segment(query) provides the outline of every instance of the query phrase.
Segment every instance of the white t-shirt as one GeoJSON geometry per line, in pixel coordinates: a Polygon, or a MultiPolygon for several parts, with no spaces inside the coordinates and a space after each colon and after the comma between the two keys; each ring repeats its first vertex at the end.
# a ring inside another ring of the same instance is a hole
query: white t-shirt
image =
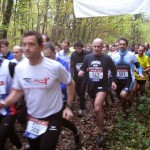
{"type": "Polygon", "coordinates": [[[44,118],[56,113],[61,110],[63,104],[62,99],[62,95],[61,91],[60,82],[66,84],[70,83],[71,79],[71,77],[64,67],[58,62],[55,61],[44,57],[41,63],[37,65],[33,65],[33,66],[29,64],[29,60],[23,61],[16,66],[15,70],[15,74],[13,82],[13,88],[15,89],[22,90],[24,91],[28,114],[36,118],[44,118]]]}
{"type": "MultiPolygon", "coordinates": [[[[4,58],[4,62],[3,60],[1,67],[0,65],[0,100],[4,101],[8,94],[9,94],[12,81],[12,79],[10,75],[9,69],[8,65],[9,67],[9,60],[5,59],[4,58]]],[[[7,110],[6,108],[0,109],[0,114],[3,115],[10,115],[11,109],[7,107],[7,110]]]]}

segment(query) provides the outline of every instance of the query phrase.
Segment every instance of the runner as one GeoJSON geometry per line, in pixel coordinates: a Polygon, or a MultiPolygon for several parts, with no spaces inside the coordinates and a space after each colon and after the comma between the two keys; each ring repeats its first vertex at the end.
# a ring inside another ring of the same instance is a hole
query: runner
{"type": "Polygon", "coordinates": [[[11,62],[13,62],[17,63],[17,64],[23,60],[23,48],[20,46],[14,46],[12,51],[14,55],[14,59],[11,60],[11,62]]]}
{"type": "Polygon", "coordinates": [[[138,69],[138,71],[139,75],[137,76],[143,77],[142,73],[142,69],[139,64],[138,62],[135,54],[127,50],[128,45],[128,41],[124,38],[121,38],[119,41],[119,45],[120,49],[118,53],[117,51],[112,57],[113,60],[117,68],[117,79],[116,84],[117,82],[117,87],[116,92],[121,101],[122,109],[124,114],[123,117],[127,118],[129,113],[127,109],[129,104],[130,106],[132,103],[131,97],[130,93],[132,88],[133,83],[132,82],[132,74],[131,67],[133,63],[138,69]]]}
{"type": "Polygon", "coordinates": [[[149,43],[144,43],[145,49],[145,53],[150,59],[150,48],[149,43]]]}
{"type": "Polygon", "coordinates": [[[111,55],[109,49],[109,45],[105,43],[104,45],[103,43],[103,46],[102,53],[107,55],[111,55]]]}
{"type": "Polygon", "coordinates": [[[90,43],[89,43],[87,44],[86,44],[84,48],[86,52],[87,51],[88,53],[92,53],[92,48],[90,43]]]}
{"type": "Polygon", "coordinates": [[[89,54],[87,51],[83,50],[83,43],[79,41],[80,42],[75,43],[74,46],[75,51],[72,53],[71,58],[70,68],[71,74],[75,82],[76,92],[79,97],[80,104],[79,108],[80,107],[78,112],[78,116],[81,117],[83,116],[83,110],[85,107],[86,102],[85,93],[87,82],[87,75],[86,73],[83,77],[79,77],[78,74],[79,71],[81,66],[82,66],[84,58],[85,58],[85,56],[89,54]]]}
{"type": "Polygon", "coordinates": [[[134,45],[134,50],[135,54],[138,54],[138,50],[140,45],[141,44],[137,43],[134,45]]]}
{"type": "MultiPolygon", "coordinates": [[[[25,130],[27,123],[27,111],[26,104],[24,98],[24,96],[23,96],[20,101],[15,104],[15,109],[16,109],[18,113],[17,114],[17,120],[21,125],[23,128],[23,130],[25,130]]],[[[12,51],[14,55],[14,59],[10,60],[11,62],[15,62],[17,64],[24,60],[24,59],[28,59],[26,58],[25,57],[23,51],[23,47],[19,46],[14,46],[12,51]]],[[[30,147],[28,143],[25,145],[23,146],[27,149],[31,148],[30,147]]]]}
{"type": "Polygon", "coordinates": [[[59,63],[55,61],[41,56],[41,52],[43,48],[43,43],[41,34],[35,31],[29,31],[24,33],[22,41],[25,55],[28,59],[28,60],[22,62],[17,65],[15,71],[15,76],[13,82],[12,90],[8,97],[4,101],[0,103],[0,108],[6,107],[18,101],[24,93],[26,102],[28,115],[29,115],[28,120],[28,125],[24,135],[29,138],[28,139],[32,150],[55,150],[59,135],[61,130],[62,106],[63,106],[62,101],[62,95],[60,85],[61,82],[67,84],[67,90],[68,98],[66,107],[63,111],[63,118],[70,119],[73,115],[69,108],[67,108],[71,106],[74,96],[74,83],[70,76],[63,66],[59,63]]]}
{"type": "Polygon", "coordinates": [[[110,69],[112,73],[112,89],[115,90],[116,88],[115,80],[116,78],[116,68],[111,58],[108,56],[104,54],[102,54],[103,42],[103,40],[101,39],[95,39],[92,44],[93,49],[93,53],[90,54],[85,57],[83,64],[78,74],[78,75],[82,77],[88,70],[88,80],[89,78],[88,85],[88,93],[95,112],[98,126],[98,137],[96,141],[97,144],[100,145],[104,142],[103,131],[103,112],[104,114],[103,105],[104,101],[107,94],[108,86],[108,70],[110,69]]]}
{"type": "MultiPolygon", "coordinates": [[[[112,81],[111,77],[112,79],[111,75],[111,71],[109,69],[108,74],[109,82],[109,86],[106,98],[105,99],[106,106],[109,106],[108,95],[109,95],[112,103],[114,103],[114,100],[111,87],[112,81]]],[[[109,50],[109,45],[107,44],[103,44],[102,53],[107,55],[111,57],[111,54],[109,50]]]]}
{"type": "Polygon", "coordinates": [[[44,44],[50,41],[50,39],[48,35],[44,34],[42,35],[43,43],[44,44]]]}
{"type": "MultiPolygon", "coordinates": [[[[65,62],[65,61],[58,57],[56,57],[56,53],[55,48],[52,44],[48,42],[47,44],[46,42],[43,50],[44,56],[50,59],[51,59],[55,60],[59,62],[64,66],[67,71],[69,71],[69,68],[68,63],[65,62]]],[[[72,122],[63,118],[62,122],[63,126],[71,130],[74,134],[75,144],[75,148],[79,148],[80,145],[80,141],[79,132],[75,124],[72,122]]],[[[63,107],[64,109],[67,102],[67,91],[66,87],[67,88],[66,84],[61,83],[61,88],[63,96],[63,99],[64,107],[63,107]]]]}
{"type": "MultiPolygon", "coordinates": [[[[149,63],[150,61],[150,48],[149,43],[144,43],[145,49],[145,56],[146,54],[149,58],[149,63]]],[[[148,73],[149,83],[149,87],[150,85],[150,70],[148,73]]]]}
{"type": "Polygon", "coordinates": [[[118,51],[119,51],[119,42],[117,40],[115,43],[115,50],[118,51]]]}
{"type": "Polygon", "coordinates": [[[135,67],[134,71],[135,81],[134,83],[133,90],[132,90],[135,97],[135,100],[139,99],[140,96],[143,96],[143,93],[145,89],[145,85],[148,77],[147,73],[150,71],[150,65],[148,55],[147,57],[144,53],[145,51],[145,47],[144,45],[140,45],[138,50],[138,54],[136,54],[136,56],[138,60],[138,61],[142,67],[143,69],[143,73],[144,77],[143,78],[139,77],[137,71],[135,67]]]}
{"type": "MultiPolygon", "coordinates": [[[[9,138],[13,144],[17,147],[17,149],[23,150],[23,148],[19,138],[16,132],[15,127],[14,125],[17,117],[17,112],[13,104],[9,107],[5,107],[7,108],[0,109],[0,148],[1,150],[5,150],[5,144],[7,140],[7,138],[9,138]]],[[[14,63],[10,63],[9,60],[3,58],[0,52],[0,101],[4,102],[4,100],[8,95],[9,94],[12,80],[11,74],[13,76],[14,69],[15,65],[14,63]]]]}
{"type": "Polygon", "coordinates": [[[58,56],[58,54],[61,50],[61,47],[59,43],[55,42],[54,44],[56,53],[56,56],[58,56]]]}
{"type": "Polygon", "coordinates": [[[4,39],[2,39],[0,40],[1,52],[4,58],[10,60],[14,59],[14,57],[13,53],[8,50],[9,46],[9,44],[8,40],[4,39]]]}
{"type": "Polygon", "coordinates": [[[69,40],[65,39],[64,41],[63,39],[61,46],[62,50],[59,52],[57,56],[62,59],[70,65],[70,62],[71,52],[69,48],[70,44],[69,40]]]}
{"type": "Polygon", "coordinates": [[[115,53],[117,52],[115,45],[116,44],[110,44],[109,47],[109,55],[111,56],[115,53]]]}

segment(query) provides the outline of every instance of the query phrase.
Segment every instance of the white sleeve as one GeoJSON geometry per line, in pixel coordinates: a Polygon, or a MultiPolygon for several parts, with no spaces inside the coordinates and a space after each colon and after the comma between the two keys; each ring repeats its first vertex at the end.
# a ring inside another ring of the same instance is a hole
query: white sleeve
{"type": "Polygon", "coordinates": [[[58,66],[58,78],[61,83],[68,84],[71,82],[71,76],[64,67],[60,64],[58,66]]]}
{"type": "Polygon", "coordinates": [[[116,54],[115,54],[111,56],[111,58],[115,64],[115,60],[116,54]]]}
{"type": "Polygon", "coordinates": [[[132,63],[134,63],[138,62],[137,58],[135,54],[132,54],[132,63]]]}

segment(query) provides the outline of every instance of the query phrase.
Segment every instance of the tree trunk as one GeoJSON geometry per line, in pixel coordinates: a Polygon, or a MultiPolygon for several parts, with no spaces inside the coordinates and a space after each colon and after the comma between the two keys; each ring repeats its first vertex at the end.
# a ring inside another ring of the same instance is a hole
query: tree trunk
{"type": "Polygon", "coordinates": [[[9,25],[12,12],[13,4],[13,0],[7,0],[7,4],[6,9],[4,12],[3,18],[2,21],[2,28],[3,28],[0,32],[0,38],[7,38],[7,30],[9,25]]]}
{"type": "Polygon", "coordinates": [[[47,23],[47,16],[49,4],[49,0],[45,0],[45,10],[44,21],[42,30],[42,34],[46,33],[45,32],[45,28],[47,23]]]}

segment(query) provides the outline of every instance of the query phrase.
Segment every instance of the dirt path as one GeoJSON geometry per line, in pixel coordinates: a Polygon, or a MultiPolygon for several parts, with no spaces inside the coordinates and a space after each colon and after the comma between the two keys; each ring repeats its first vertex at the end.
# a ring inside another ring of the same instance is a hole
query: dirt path
{"type": "MultiPolygon", "coordinates": [[[[78,103],[80,103],[76,100],[74,103],[73,107],[74,117],[72,121],[74,122],[80,131],[82,145],[81,146],[81,150],[102,150],[106,149],[108,150],[108,148],[98,148],[95,143],[95,140],[97,136],[97,130],[95,118],[95,113],[94,115],[93,109],[90,102],[88,100],[86,104],[86,109],[84,112],[84,116],[80,118],[78,116],[77,118],[78,103]]],[[[104,136],[107,138],[112,130],[115,124],[115,122],[119,112],[120,112],[120,108],[119,104],[116,99],[116,102],[112,104],[111,102],[109,107],[105,107],[105,117],[104,136]]],[[[74,140],[73,133],[67,129],[63,128],[62,132],[60,136],[58,146],[57,145],[57,150],[74,150],[74,140]]],[[[20,125],[16,124],[17,126],[18,133],[21,139],[21,140],[24,144],[28,142],[24,138],[23,139],[21,130],[20,125]]],[[[7,145],[7,150],[15,150],[15,148],[8,140],[7,145]]]]}

